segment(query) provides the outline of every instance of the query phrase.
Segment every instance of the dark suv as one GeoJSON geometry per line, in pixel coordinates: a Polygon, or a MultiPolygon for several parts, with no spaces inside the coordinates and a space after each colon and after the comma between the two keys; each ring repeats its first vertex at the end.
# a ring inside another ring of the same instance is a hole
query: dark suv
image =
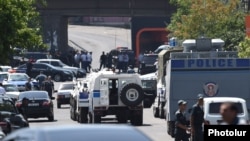
{"type": "Polygon", "coordinates": [[[10,98],[7,96],[0,96],[0,126],[5,134],[8,134],[13,131],[17,129],[19,129],[25,127],[29,127],[29,125],[27,121],[23,116],[23,115],[18,112],[18,110],[15,105],[11,98],[10,98]]]}
{"type": "Polygon", "coordinates": [[[156,71],[156,69],[155,62],[156,62],[158,58],[158,54],[144,54],[144,55],[140,64],[139,63],[138,73],[142,74],[140,75],[151,73],[156,71]]]}

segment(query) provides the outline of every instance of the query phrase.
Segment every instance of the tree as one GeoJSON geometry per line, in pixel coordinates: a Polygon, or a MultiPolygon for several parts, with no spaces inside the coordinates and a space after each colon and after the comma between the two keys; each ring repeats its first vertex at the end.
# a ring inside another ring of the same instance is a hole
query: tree
{"type": "Polygon", "coordinates": [[[250,56],[250,38],[248,37],[246,37],[245,40],[240,43],[239,46],[238,51],[239,49],[239,55],[238,53],[239,57],[244,58],[249,58],[250,56]]]}
{"type": "Polygon", "coordinates": [[[240,7],[240,0],[191,0],[181,1],[183,0],[171,0],[170,2],[178,7],[177,12],[172,15],[171,19],[171,23],[167,26],[167,30],[170,30],[174,36],[180,39],[195,39],[199,37],[203,36],[211,38],[222,38],[225,42],[225,50],[236,50],[239,42],[243,40],[245,36],[244,15],[245,15],[243,11],[240,7]]]}
{"type": "Polygon", "coordinates": [[[0,57],[0,64],[6,64],[11,58],[12,47],[16,47],[17,46],[23,48],[27,48],[27,49],[35,47],[45,47],[45,46],[42,41],[40,26],[39,14],[35,6],[37,0],[0,0],[0,35],[1,33],[0,40],[0,52],[2,53],[0,57]]]}

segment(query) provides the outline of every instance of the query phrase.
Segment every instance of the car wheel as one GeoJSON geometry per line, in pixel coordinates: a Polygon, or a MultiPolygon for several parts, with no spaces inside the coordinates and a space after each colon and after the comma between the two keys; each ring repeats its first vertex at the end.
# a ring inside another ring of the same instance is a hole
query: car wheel
{"type": "Polygon", "coordinates": [[[54,121],[54,115],[50,115],[48,118],[49,121],[54,121]]]}
{"type": "Polygon", "coordinates": [[[76,121],[76,103],[74,100],[72,104],[70,107],[70,115],[72,120],[75,121],[76,121]]]}
{"type": "Polygon", "coordinates": [[[130,106],[136,106],[138,105],[143,101],[144,95],[143,89],[138,84],[130,83],[132,84],[127,84],[121,91],[121,97],[120,95],[121,100],[125,105],[130,106]]]}
{"type": "Polygon", "coordinates": [[[59,103],[57,103],[57,107],[58,109],[61,108],[61,104],[59,103]]]}
{"type": "Polygon", "coordinates": [[[61,75],[57,74],[54,76],[54,81],[59,82],[61,81],[61,75]]]}

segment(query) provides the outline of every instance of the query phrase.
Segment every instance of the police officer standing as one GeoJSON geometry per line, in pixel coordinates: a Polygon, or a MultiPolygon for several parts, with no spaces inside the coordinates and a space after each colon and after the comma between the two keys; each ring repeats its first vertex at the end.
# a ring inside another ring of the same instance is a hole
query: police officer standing
{"type": "Polygon", "coordinates": [[[52,98],[53,90],[54,92],[54,84],[51,79],[51,76],[48,76],[46,80],[44,82],[43,80],[42,89],[43,90],[47,91],[50,98],[52,98]]]}
{"type": "Polygon", "coordinates": [[[208,124],[208,123],[204,118],[203,103],[204,105],[203,98],[204,98],[203,94],[198,94],[198,100],[196,104],[192,106],[190,121],[191,129],[192,141],[203,141],[203,130],[202,126],[204,122],[204,124],[208,124]]]}
{"type": "Polygon", "coordinates": [[[37,78],[35,78],[39,83],[39,88],[41,89],[43,81],[46,81],[44,80],[48,77],[44,74],[43,75],[43,71],[40,71],[40,74],[35,77],[37,78]]]}
{"type": "Polygon", "coordinates": [[[187,134],[187,131],[190,131],[190,128],[187,127],[188,123],[187,119],[186,118],[185,113],[187,102],[183,100],[179,100],[178,103],[179,108],[178,109],[175,114],[176,119],[175,122],[175,141],[188,141],[189,139],[189,134],[187,134]]]}

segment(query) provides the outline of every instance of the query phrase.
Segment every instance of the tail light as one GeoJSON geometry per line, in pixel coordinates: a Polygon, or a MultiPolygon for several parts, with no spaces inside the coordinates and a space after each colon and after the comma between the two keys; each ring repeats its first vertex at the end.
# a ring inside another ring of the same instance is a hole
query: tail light
{"type": "Polygon", "coordinates": [[[18,108],[21,107],[22,103],[21,101],[17,101],[16,104],[17,109],[18,108]]]}
{"type": "Polygon", "coordinates": [[[3,127],[7,127],[7,123],[5,122],[0,122],[0,126],[3,127]]]}
{"type": "Polygon", "coordinates": [[[51,102],[49,101],[43,101],[42,105],[45,106],[50,106],[51,102]]]}

